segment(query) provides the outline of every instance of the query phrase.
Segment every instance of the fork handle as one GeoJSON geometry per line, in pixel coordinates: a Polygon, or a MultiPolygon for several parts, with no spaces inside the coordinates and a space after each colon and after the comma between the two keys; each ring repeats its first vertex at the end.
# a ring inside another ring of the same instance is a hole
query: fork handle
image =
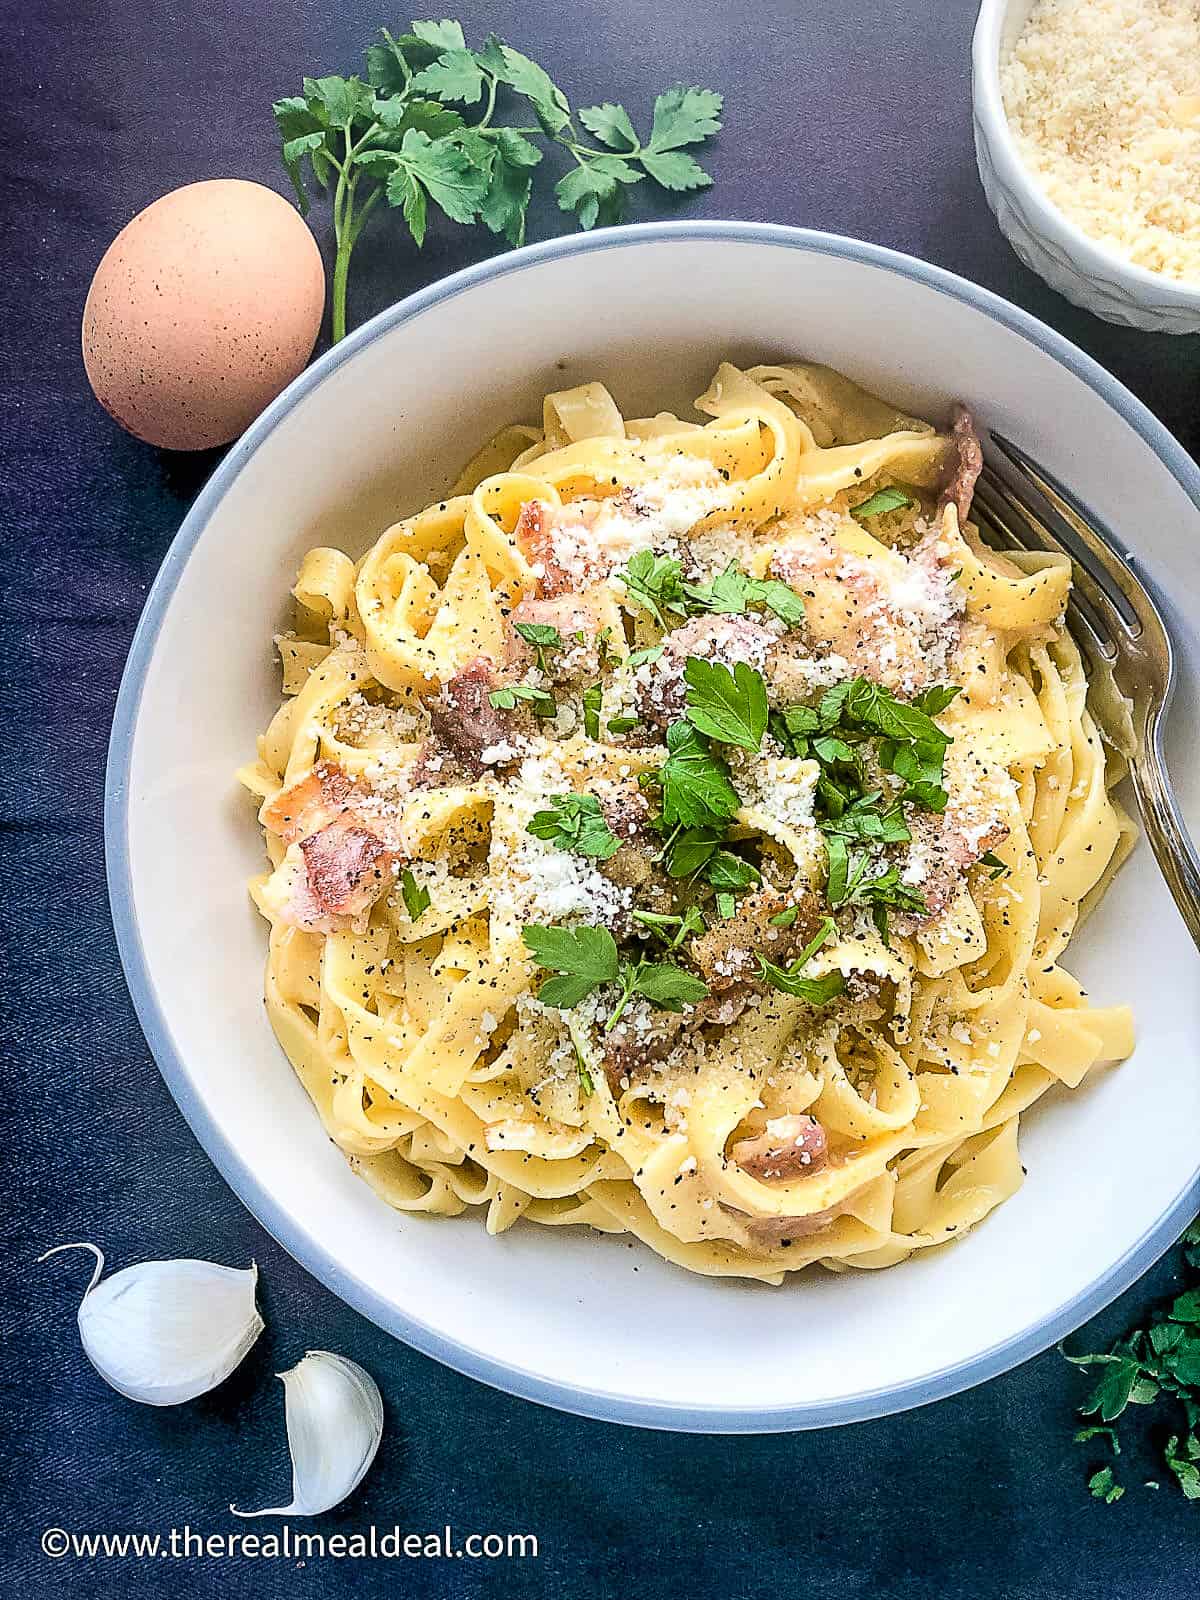
{"type": "Polygon", "coordinates": [[[1192,841],[1168,777],[1161,740],[1159,719],[1155,717],[1147,729],[1142,751],[1130,763],[1130,775],[1138,800],[1147,837],[1158,864],[1194,942],[1200,950],[1200,855],[1192,841]]]}

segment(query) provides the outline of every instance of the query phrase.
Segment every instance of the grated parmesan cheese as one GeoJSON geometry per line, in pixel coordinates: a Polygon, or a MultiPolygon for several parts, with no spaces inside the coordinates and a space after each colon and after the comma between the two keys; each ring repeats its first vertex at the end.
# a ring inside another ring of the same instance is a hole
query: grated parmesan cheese
{"type": "Polygon", "coordinates": [[[1005,108],[1020,154],[1051,200],[1076,226],[1132,263],[1175,280],[1200,280],[1200,10],[1193,0],[1039,0],[999,72],[1005,108]]]}

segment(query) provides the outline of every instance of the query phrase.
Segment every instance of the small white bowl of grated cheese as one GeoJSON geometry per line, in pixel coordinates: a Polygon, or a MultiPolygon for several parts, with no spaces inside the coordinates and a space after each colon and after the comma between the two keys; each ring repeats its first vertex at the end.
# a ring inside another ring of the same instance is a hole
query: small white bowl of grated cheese
{"type": "Polygon", "coordinates": [[[973,44],[973,102],[977,158],[985,194],[1002,230],[1020,258],[1062,295],[1108,321],[1158,332],[1200,332],[1200,12],[1193,0],[983,0],[973,44]]]}

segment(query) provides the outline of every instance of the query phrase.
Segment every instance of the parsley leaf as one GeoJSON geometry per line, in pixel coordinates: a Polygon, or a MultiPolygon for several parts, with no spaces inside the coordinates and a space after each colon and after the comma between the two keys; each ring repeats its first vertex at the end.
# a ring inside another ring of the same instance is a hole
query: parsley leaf
{"type": "Polygon", "coordinates": [[[768,712],[765,682],[760,674],[744,662],[737,662],[732,671],[722,663],[691,656],[685,663],[686,715],[694,727],[718,741],[758,751],[767,726],[768,712]]]}
{"type": "Polygon", "coordinates": [[[705,584],[683,584],[684,599],[689,610],[723,614],[743,614],[752,607],[763,606],[770,610],[788,626],[797,626],[804,616],[804,604],[801,596],[788,585],[773,579],[762,580],[751,578],[740,569],[735,562],[731,562],[724,570],[705,584]]]}
{"type": "Polygon", "coordinates": [[[401,875],[400,882],[401,894],[406,911],[411,921],[416,922],[431,904],[431,895],[426,887],[418,883],[410,868],[405,868],[401,875]]]}
{"type": "Polygon", "coordinates": [[[786,968],[771,963],[761,956],[757,956],[759,975],[772,987],[815,1006],[822,1006],[844,991],[844,976],[837,970],[818,978],[804,977],[802,972],[811,959],[836,932],[832,917],[826,917],[807,946],[786,968]]]}
{"type": "Polygon", "coordinates": [[[1114,1474],[1111,1466],[1107,1466],[1094,1473],[1089,1480],[1089,1490],[1094,1498],[1103,1499],[1106,1504],[1113,1504],[1124,1495],[1124,1488],[1115,1482],[1114,1474]]]}
{"type": "Polygon", "coordinates": [[[658,152],[673,150],[701,142],[721,129],[720,115],[723,104],[721,95],[707,90],[679,85],[658,96],[654,106],[650,148],[658,152]]]}
{"type": "Polygon", "coordinates": [[[553,696],[544,690],[522,684],[504,685],[488,694],[489,703],[496,709],[514,709],[519,701],[528,703],[537,717],[552,717],[556,714],[557,708],[553,696]]]}
{"type": "Polygon", "coordinates": [[[1200,1499],[1200,1440],[1194,1431],[1190,1431],[1181,1442],[1177,1435],[1171,1436],[1164,1449],[1165,1463],[1175,1476],[1185,1497],[1190,1500],[1200,1499]]]}
{"type": "Polygon", "coordinates": [[[593,684],[584,689],[581,697],[584,721],[585,736],[593,740],[600,740],[600,715],[602,706],[603,690],[601,684],[593,684]]]}
{"type": "Polygon", "coordinates": [[[535,837],[552,842],[559,849],[599,860],[609,860],[620,848],[620,842],[610,829],[595,795],[570,793],[549,797],[549,808],[534,813],[527,826],[527,831],[535,837]]]}
{"type": "Polygon", "coordinates": [[[631,982],[631,992],[643,996],[660,1009],[676,1012],[682,1011],[685,1005],[693,1005],[708,995],[708,987],[701,979],[670,962],[649,963],[641,962],[634,970],[631,982]]]}
{"type": "Polygon", "coordinates": [[[623,106],[606,102],[601,105],[583,108],[579,111],[579,118],[584,127],[603,144],[614,150],[637,150],[639,142],[628,113],[623,106]]]}
{"type": "Polygon", "coordinates": [[[614,574],[626,590],[627,598],[650,614],[661,628],[668,627],[668,613],[685,616],[681,579],[681,564],[676,558],[656,556],[652,550],[647,549],[634,553],[623,570],[614,574]]]}
{"type": "Polygon", "coordinates": [[[656,661],[661,657],[664,647],[660,644],[637,649],[628,655],[628,664],[630,668],[636,668],[644,663],[656,661]]]}
{"type": "Polygon", "coordinates": [[[913,504],[911,497],[902,490],[894,486],[889,486],[876,491],[865,500],[851,509],[851,515],[857,520],[885,514],[891,511],[907,507],[913,504]]]}
{"type": "Polygon", "coordinates": [[[731,782],[727,764],[710,750],[707,744],[688,722],[671,724],[667,733],[667,759],[658,770],[646,777],[661,788],[662,821],[668,829],[680,826],[684,828],[723,827],[737,812],[740,802],[731,782]]]}
{"type": "Polygon", "coordinates": [[[548,624],[518,622],[513,625],[518,636],[534,650],[537,669],[546,676],[552,676],[548,663],[547,652],[563,650],[564,642],[557,628],[548,624]]]}
{"type": "Polygon", "coordinates": [[[569,1008],[578,1004],[599,985],[617,980],[619,968],[617,947],[612,935],[606,928],[585,926],[563,927],[548,925],[526,925],[523,931],[524,942],[536,963],[558,975],[543,981],[537,995],[544,1004],[561,1008],[569,1008]]]}
{"type": "Polygon", "coordinates": [[[760,880],[760,874],[753,865],[729,851],[721,848],[713,854],[706,867],[705,875],[710,885],[718,891],[732,891],[749,888],[760,880]]]}
{"type": "Polygon", "coordinates": [[[757,582],[757,594],[763,605],[789,627],[796,627],[804,619],[805,611],[803,598],[787,584],[773,579],[765,579],[757,582]]]}
{"type": "Polygon", "coordinates": [[[665,854],[667,870],[672,878],[690,877],[700,872],[715,856],[724,831],[711,828],[691,828],[683,831],[668,844],[665,854]]]}

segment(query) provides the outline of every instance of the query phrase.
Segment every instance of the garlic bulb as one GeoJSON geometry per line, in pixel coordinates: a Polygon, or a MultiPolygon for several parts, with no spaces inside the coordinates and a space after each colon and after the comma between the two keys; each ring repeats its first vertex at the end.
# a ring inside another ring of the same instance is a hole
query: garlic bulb
{"type": "Polygon", "coordinates": [[[147,1261],[127,1268],[102,1281],[104,1254],[90,1242],[59,1245],[38,1258],[40,1262],[65,1250],[91,1250],[97,1264],[76,1315],[84,1350],[94,1367],[113,1388],[130,1399],[158,1407],[181,1403],[213,1389],[239,1365],[265,1326],[255,1303],[257,1267],[240,1270],[192,1259],[147,1261]]]}
{"type": "Polygon", "coordinates": [[[278,1374],[285,1387],[285,1419],[293,1471],[291,1504],[244,1512],[231,1505],[230,1510],[239,1516],[288,1515],[315,1515],[331,1509],[348,1496],[364,1477],[379,1447],[383,1425],[382,1399],[374,1379],[355,1363],[330,1352],[310,1351],[292,1370],[278,1374]]]}

